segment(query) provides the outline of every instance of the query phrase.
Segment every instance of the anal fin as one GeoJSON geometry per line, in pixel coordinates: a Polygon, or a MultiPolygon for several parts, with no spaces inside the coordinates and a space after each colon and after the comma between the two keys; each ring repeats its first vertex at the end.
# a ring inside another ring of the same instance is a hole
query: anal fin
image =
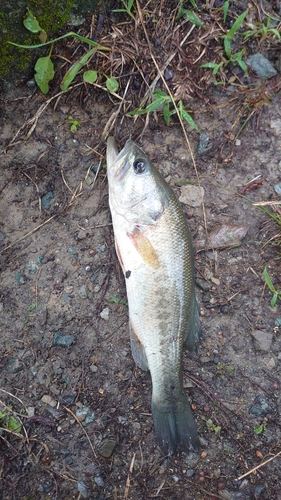
{"type": "Polygon", "coordinates": [[[141,343],[130,323],[129,327],[130,329],[130,337],[131,349],[134,360],[137,366],[143,370],[147,371],[149,369],[146,354],[144,348],[141,343]]]}

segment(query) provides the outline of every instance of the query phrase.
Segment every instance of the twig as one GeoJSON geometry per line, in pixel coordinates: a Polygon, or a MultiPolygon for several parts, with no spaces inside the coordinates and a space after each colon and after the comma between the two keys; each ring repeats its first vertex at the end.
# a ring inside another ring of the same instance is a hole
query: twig
{"type": "Polygon", "coordinates": [[[88,434],[82,425],[80,421],[77,417],[68,407],[64,406],[63,407],[67,412],[71,414],[71,415],[77,422],[80,426],[86,437],[89,443],[93,453],[95,457],[96,459],[97,457],[97,456],[93,445],[88,435],[88,434]]]}
{"type": "Polygon", "coordinates": [[[235,479],[236,482],[239,481],[247,476],[251,474],[265,465],[274,459],[281,455],[281,451],[275,455],[264,462],[255,467],[246,473],[235,479]]]}
{"type": "Polygon", "coordinates": [[[135,459],[135,453],[134,453],[132,458],[130,466],[129,471],[126,482],[124,494],[124,500],[126,500],[128,497],[130,486],[130,476],[132,473],[134,465],[135,459]]]}
{"type": "Polygon", "coordinates": [[[4,252],[18,243],[35,232],[46,224],[55,217],[56,217],[57,214],[55,214],[49,218],[41,224],[30,231],[17,240],[6,247],[0,252],[0,254],[4,253],[4,252]]]}

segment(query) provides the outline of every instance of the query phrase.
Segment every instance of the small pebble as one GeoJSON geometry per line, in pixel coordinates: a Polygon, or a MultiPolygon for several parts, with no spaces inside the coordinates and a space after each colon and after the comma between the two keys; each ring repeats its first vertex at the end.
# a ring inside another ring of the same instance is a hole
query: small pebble
{"type": "Polygon", "coordinates": [[[85,285],[82,285],[78,291],[78,295],[79,295],[81,299],[86,299],[87,297],[87,290],[85,285]]]}
{"type": "Polygon", "coordinates": [[[115,440],[113,440],[109,439],[109,440],[104,441],[99,450],[99,452],[102,456],[107,458],[111,456],[117,444],[115,440]]]}
{"type": "Polygon", "coordinates": [[[94,480],[97,485],[101,487],[104,486],[104,481],[101,476],[97,476],[93,478],[95,479],[94,480]]]}
{"type": "Polygon", "coordinates": [[[87,498],[88,497],[88,493],[85,483],[82,481],[78,481],[77,486],[78,491],[80,492],[83,498],[87,498]]]}
{"type": "Polygon", "coordinates": [[[96,365],[92,364],[91,366],[90,364],[90,369],[92,373],[96,373],[98,371],[98,367],[96,365]]]}
{"type": "Polygon", "coordinates": [[[41,199],[41,208],[44,210],[48,210],[50,207],[52,201],[54,197],[54,194],[50,191],[49,190],[41,199]]]}
{"type": "Polygon", "coordinates": [[[44,395],[41,399],[42,402],[49,405],[54,408],[55,408],[57,403],[56,402],[52,397],[48,395],[44,395]]]}
{"type": "Polygon", "coordinates": [[[194,475],[194,469],[189,469],[186,471],[186,475],[189,479],[190,478],[194,475]]]}
{"type": "Polygon", "coordinates": [[[223,314],[228,314],[230,309],[228,305],[224,305],[220,308],[220,312],[223,314]]]}
{"type": "Polygon", "coordinates": [[[100,317],[106,321],[110,320],[109,319],[109,308],[107,307],[103,309],[100,314],[100,317]]]}
{"type": "Polygon", "coordinates": [[[281,183],[274,185],[274,189],[276,193],[276,194],[281,195],[281,183]]]}
{"type": "Polygon", "coordinates": [[[67,252],[71,254],[72,255],[77,255],[77,251],[73,248],[75,247],[69,246],[67,250],[67,252]]]}
{"type": "Polygon", "coordinates": [[[54,334],[53,345],[58,346],[69,346],[73,343],[75,339],[74,335],[65,335],[61,332],[59,331],[54,334]]]}
{"type": "Polygon", "coordinates": [[[60,404],[65,405],[72,405],[76,399],[77,393],[78,392],[74,391],[72,392],[67,394],[61,395],[58,399],[60,403],[60,404]]]}

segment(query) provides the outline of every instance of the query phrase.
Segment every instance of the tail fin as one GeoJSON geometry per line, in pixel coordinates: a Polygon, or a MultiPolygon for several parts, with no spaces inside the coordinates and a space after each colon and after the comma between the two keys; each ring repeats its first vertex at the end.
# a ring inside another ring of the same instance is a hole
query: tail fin
{"type": "Polygon", "coordinates": [[[187,451],[191,451],[199,448],[200,444],[195,423],[190,405],[185,395],[172,410],[156,404],[152,400],[152,411],[156,436],[160,447],[166,455],[172,455],[176,450],[187,451]]]}

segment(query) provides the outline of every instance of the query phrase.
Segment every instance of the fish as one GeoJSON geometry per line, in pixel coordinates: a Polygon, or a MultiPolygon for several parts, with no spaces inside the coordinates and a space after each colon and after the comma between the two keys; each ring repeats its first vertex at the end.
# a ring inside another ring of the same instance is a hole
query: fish
{"type": "Polygon", "coordinates": [[[183,387],[182,361],[184,349],[193,350],[199,339],[201,328],[194,286],[194,259],[191,235],[181,206],[172,189],[146,155],[131,139],[127,141],[123,149],[119,152],[114,137],[108,137],[106,154],[109,195],[109,206],[111,213],[116,251],[125,279],[128,304],[131,351],[135,362],[139,368],[150,371],[152,382],[152,399],[151,406],[155,432],[158,443],[164,454],[169,456],[178,451],[187,451],[199,449],[200,445],[197,429],[191,408],[183,387]]]}

